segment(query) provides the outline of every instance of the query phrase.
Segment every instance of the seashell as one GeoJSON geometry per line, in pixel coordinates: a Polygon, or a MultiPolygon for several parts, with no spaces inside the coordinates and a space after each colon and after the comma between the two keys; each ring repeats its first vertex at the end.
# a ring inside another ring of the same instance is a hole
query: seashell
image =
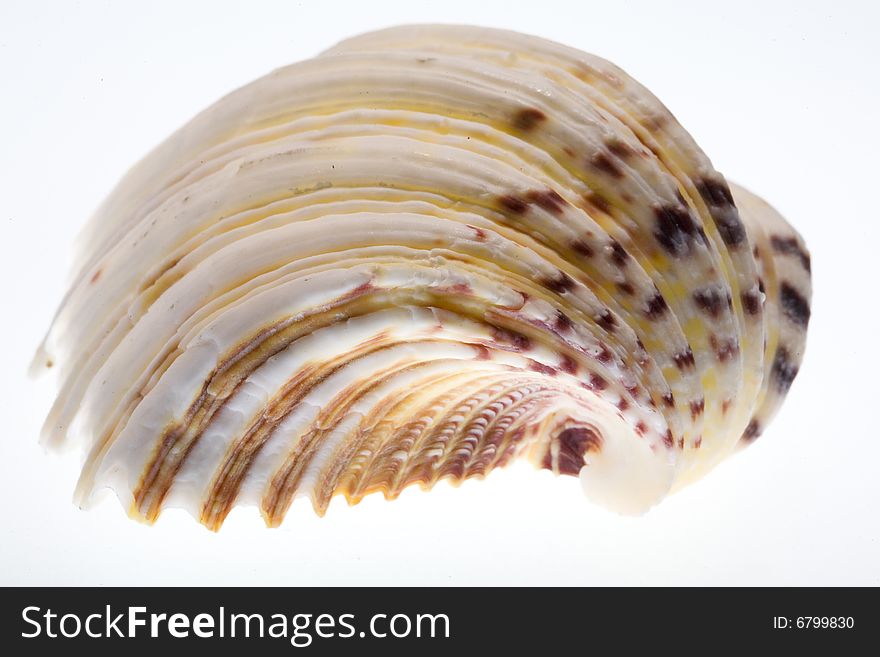
{"type": "Polygon", "coordinates": [[[111,487],[134,518],[152,523],[166,506],[181,506],[215,530],[235,505],[258,505],[268,525],[279,525],[295,497],[308,496],[320,515],[337,493],[353,503],[375,490],[392,499],[407,485],[480,477],[521,457],[556,474],[579,476],[587,497],[620,513],[641,513],[756,438],[774,415],[799,369],[810,312],[810,260],[801,237],[766,203],[726,181],[662,103],[624,72],[600,58],[532,36],[476,27],[408,26],[374,32],[345,41],[318,57],[283,68],[227,96],[189,122],[127,173],[81,234],[72,284],[35,360],[35,369],[55,366],[60,389],[42,435],[48,446],[81,445],[87,454],[75,498],[86,506],[100,488],[111,487]]]}

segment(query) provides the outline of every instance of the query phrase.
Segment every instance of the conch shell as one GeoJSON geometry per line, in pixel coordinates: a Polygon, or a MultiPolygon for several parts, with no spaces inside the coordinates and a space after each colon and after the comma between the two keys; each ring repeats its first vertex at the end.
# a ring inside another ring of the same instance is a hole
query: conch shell
{"type": "Polygon", "coordinates": [[[181,506],[215,530],[236,504],[257,504],[269,526],[279,525],[295,497],[308,496],[319,514],[338,493],[352,503],[377,490],[392,498],[410,484],[481,477],[519,457],[559,474],[579,476],[587,496],[620,513],[641,513],[756,438],[770,421],[799,369],[810,312],[810,260],[801,238],[771,207],[725,180],[665,107],[646,89],[605,60],[538,38],[487,28],[410,25],[371,33],[344,42],[318,57],[283,68],[227,96],[176,132],[125,176],[82,233],[72,283],[34,364],[57,369],[61,388],[44,427],[47,445],[81,444],[88,453],[75,496],[85,506],[99,488],[112,487],[134,518],[152,523],[166,506],[181,506]]]}

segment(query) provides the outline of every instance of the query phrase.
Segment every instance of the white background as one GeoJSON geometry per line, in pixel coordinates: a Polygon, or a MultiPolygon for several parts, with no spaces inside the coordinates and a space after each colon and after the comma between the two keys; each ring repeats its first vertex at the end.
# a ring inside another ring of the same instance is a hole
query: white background
{"type": "Polygon", "coordinates": [[[880,226],[878,165],[878,13],[874,2],[565,2],[414,2],[38,2],[0,3],[0,250],[0,584],[703,584],[880,584],[880,391],[878,385],[880,226]],[[621,518],[587,504],[575,478],[558,479],[524,465],[456,488],[443,484],[429,494],[410,489],[394,504],[376,496],[351,509],[338,499],[321,520],[300,500],[281,530],[266,530],[255,509],[237,509],[219,534],[210,533],[182,513],[167,512],[152,529],[129,520],[112,497],[92,513],[79,511],[70,501],[78,469],[77,456],[46,455],[37,444],[38,429],[51,400],[51,381],[29,382],[24,373],[63,293],[72,236],[126,168],[186,120],[225,93],[280,65],[311,56],[352,34],[400,22],[479,23],[536,33],[603,56],[622,66],[661,97],[725,174],[768,198],[801,230],[813,252],[814,308],[806,360],[782,413],[756,445],[642,518],[621,518]]]}

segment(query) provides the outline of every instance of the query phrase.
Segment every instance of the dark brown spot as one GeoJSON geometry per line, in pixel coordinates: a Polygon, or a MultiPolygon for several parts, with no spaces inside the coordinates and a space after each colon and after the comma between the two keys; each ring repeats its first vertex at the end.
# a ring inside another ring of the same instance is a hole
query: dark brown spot
{"type": "Polygon", "coordinates": [[[777,352],[771,370],[771,374],[778,390],[781,394],[786,394],[798,373],[798,366],[790,360],[789,352],[783,347],[780,347],[777,352]]]}
{"type": "Polygon", "coordinates": [[[807,272],[811,272],[811,261],[810,254],[803,249],[796,238],[785,238],[774,234],[770,239],[773,248],[775,252],[786,255],[792,255],[797,257],[800,261],[802,266],[807,272]]]}
{"type": "Polygon", "coordinates": [[[549,376],[558,376],[558,370],[552,367],[534,360],[530,360],[528,367],[531,371],[537,372],[549,376]]]}
{"type": "Polygon", "coordinates": [[[557,192],[551,189],[544,190],[535,190],[529,191],[526,195],[526,200],[537,205],[546,211],[558,215],[562,213],[567,203],[557,192]]]}
{"type": "Polygon", "coordinates": [[[624,175],[623,171],[609,154],[603,152],[599,152],[592,157],[590,162],[595,168],[616,179],[621,179],[624,175]]]}
{"type": "Polygon", "coordinates": [[[606,140],[605,144],[610,152],[617,157],[623,160],[625,160],[634,155],[636,151],[630,146],[616,137],[611,138],[606,140]]]}
{"type": "Polygon", "coordinates": [[[664,298],[658,290],[656,294],[647,301],[645,314],[648,318],[653,320],[657,319],[666,313],[668,306],[664,298]]]}
{"type": "Polygon", "coordinates": [[[598,361],[605,364],[610,363],[613,358],[613,355],[606,345],[602,345],[600,350],[596,357],[598,361]]]}
{"type": "Polygon", "coordinates": [[[575,286],[575,281],[569,276],[560,270],[554,277],[546,278],[543,283],[544,286],[549,289],[558,294],[561,294],[569,290],[575,286]]]}
{"type": "Polygon", "coordinates": [[[717,359],[720,362],[726,362],[735,356],[739,351],[738,342],[734,339],[721,339],[712,333],[709,337],[709,341],[717,359]]]}
{"type": "Polygon", "coordinates": [[[528,207],[527,203],[518,197],[513,195],[503,195],[498,198],[498,202],[502,209],[515,214],[522,214],[526,211],[528,207]]]}
{"type": "Polygon", "coordinates": [[[611,204],[604,196],[597,192],[591,192],[584,195],[584,200],[589,204],[604,213],[609,215],[611,208],[611,204]]]}
{"type": "Polygon", "coordinates": [[[806,328],[809,322],[811,312],[808,301],[788,282],[783,281],[780,286],[780,305],[784,315],[789,318],[792,322],[802,327],[806,328]]]}
{"type": "Polygon", "coordinates": [[[621,397],[619,401],[617,402],[617,406],[620,411],[625,411],[629,408],[630,404],[629,403],[625,398],[621,397]]]}
{"type": "Polygon", "coordinates": [[[700,289],[693,293],[693,299],[696,304],[704,313],[717,318],[721,313],[726,305],[729,307],[730,300],[730,296],[728,292],[716,286],[712,286],[700,289]]]}
{"type": "Polygon", "coordinates": [[[663,441],[664,445],[668,448],[672,448],[674,445],[674,438],[671,429],[667,429],[667,431],[663,437],[663,441]]]}
{"type": "Polygon", "coordinates": [[[729,398],[722,400],[721,410],[723,415],[727,413],[729,409],[732,402],[733,401],[729,398]]]}
{"type": "Polygon", "coordinates": [[[704,178],[697,183],[697,190],[708,206],[716,226],[725,244],[731,247],[735,247],[746,241],[746,232],[737,212],[730,189],[723,180],[704,178]]]}
{"type": "Polygon", "coordinates": [[[609,255],[610,260],[619,267],[624,267],[629,257],[629,253],[624,248],[617,240],[611,240],[610,245],[611,249],[609,255]]]}
{"type": "Polygon", "coordinates": [[[661,398],[665,406],[669,408],[674,408],[675,402],[674,396],[672,392],[666,392],[661,398]]]}
{"type": "Polygon", "coordinates": [[[593,373],[590,376],[589,382],[591,387],[596,390],[603,390],[607,388],[607,382],[604,378],[597,374],[593,373]]]}
{"type": "Polygon", "coordinates": [[[698,435],[694,441],[694,447],[695,449],[699,449],[701,447],[702,443],[702,435],[698,435]]]}
{"type": "Polygon", "coordinates": [[[713,218],[720,235],[727,246],[734,248],[746,242],[746,232],[737,212],[733,207],[730,210],[723,213],[713,213],[713,218]]]}
{"type": "Polygon", "coordinates": [[[703,414],[705,406],[705,401],[702,397],[701,399],[695,401],[691,401],[689,405],[691,417],[695,419],[703,414]]]}
{"type": "Polygon", "coordinates": [[[634,428],[636,434],[643,437],[646,433],[648,428],[646,424],[642,421],[638,421],[634,428]]]}
{"type": "Polygon", "coordinates": [[[613,314],[609,309],[605,309],[596,320],[597,324],[607,332],[613,332],[616,327],[617,322],[613,314]]]}
{"type": "Polygon", "coordinates": [[[518,130],[525,132],[530,131],[547,119],[546,115],[541,111],[535,108],[523,108],[516,112],[513,117],[512,122],[513,126],[518,130]]]}
{"type": "Polygon", "coordinates": [[[624,281],[626,282],[620,283],[616,283],[616,288],[621,292],[627,295],[631,296],[635,294],[635,289],[631,283],[624,281]]]}
{"type": "Polygon", "coordinates": [[[561,370],[569,374],[576,374],[578,370],[578,364],[570,357],[568,355],[562,354],[559,366],[561,370]]]}
{"type": "Polygon", "coordinates": [[[531,340],[526,336],[520,333],[499,327],[495,327],[492,332],[493,338],[496,342],[509,345],[518,351],[527,351],[531,349],[531,340]]]}
{"type": "Polygon", "coordinates": [[[573,251],[586,258],[590,258],[594,256],[595,252],[594,248],[590,244],[584,240],[577,240],[571,243],[571,247],[573,251]]]}
{"type": "Polygon", "coordinates": [[[558,310],[557,309],[554,324],[556,331],[563,333],[569,332],[573,328],[573,323],[570,317],[562,311],[558,310]]]}
{"type": "Polygon", "coordinates": [[[103,268],[98,268],[91,277],[90,279],[90,283],[93,284],[97,282],[100,278],[103,272],[103,268]]]}
{"type": "Polygon", "coordinates": [[[716,179],[704,178],[697,182],[697,189],[701,196],[708,205],[719,207],[734,205],[734,200],[729,188],[725,181],[716,179]]]}
{"type": "Polygon", "coordinates": [[[754,419],[752,419],[747,426],[742,436],[742,440],[749,442],[754,440],[759,437],[762,431],[759,423],[754,419]]]}
{"type": "Polygon", "coordinates": [[[656,225],[653,235],[661,246],[670,254],[674,256],[683,256],[690,253],[699,235],[698,225],[694,220],[687,206],[674,206],[668,205],[656,207],[654,211],[656,219],[656,225]]]}
{"type": "Polygon", "coordinates": [[[592,451],[598,451],[601,447],[602,441],[598,434],[586,427],[573,427],[564,430],[557,437],[559,448],[557,459],[557,469],[560,474],[576,476],[585,464],[584,455],[592,451]]]}
{"type": "Polygon", "coordinates": [[[685,351],[675,355],[673,358],[675,363],[679,370],[683,370],[695,367],[695,359],[691,348],[687,347],[685,351]]]}
{"type": "Polygon", "coordinates": [[[759,292],[755,290],[749,290],[741,294],[741,301],[746,312],[751,315],[756,315],[760,313],[761,309],[761,297],[759,292]]]}

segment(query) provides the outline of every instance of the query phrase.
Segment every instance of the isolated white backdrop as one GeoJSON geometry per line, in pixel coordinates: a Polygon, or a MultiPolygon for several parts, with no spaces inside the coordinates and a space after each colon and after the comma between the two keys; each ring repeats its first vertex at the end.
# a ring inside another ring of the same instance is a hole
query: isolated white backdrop
{"type": "Polygon", "coordinates": [[[613,2],[603,1],[283,2],[3,2],[0,9],[0,399],[0,584],[415,584],[880,584],[880,420],[878,392],[880,217],[878,211],[878,12],[871,2],[613,2]],[[575,480],[520,466],[456,488],[443,484],[429,494],[410,489],[394,504],[373,496],[353,509],[336,500],[323,520],[314,517],[307,503],[297,502],[281,530],[265,530],[255,509],[236,509],[219,534],[210,533],[181,513],[167,512],[152,529],[129,521],[114,498],[86,514],[69,501],[78,471],[77,455],[46,455],[37,444],[38,428],[51,400],[51,381],[27,381],[25,369],[63,293],[72,236],[127,167],[199,110],[239,85],[284,64],[311,56],[351,34],[403,22],[452,22],[482,24],[531,32],[604,56],[625,68],[662,98],[725,174],[768,198],[801,230],[813,252],[815,301],[806,362],[777,421],[756,445],[642,518],[621,518],[587,504],[575,480]]]}

